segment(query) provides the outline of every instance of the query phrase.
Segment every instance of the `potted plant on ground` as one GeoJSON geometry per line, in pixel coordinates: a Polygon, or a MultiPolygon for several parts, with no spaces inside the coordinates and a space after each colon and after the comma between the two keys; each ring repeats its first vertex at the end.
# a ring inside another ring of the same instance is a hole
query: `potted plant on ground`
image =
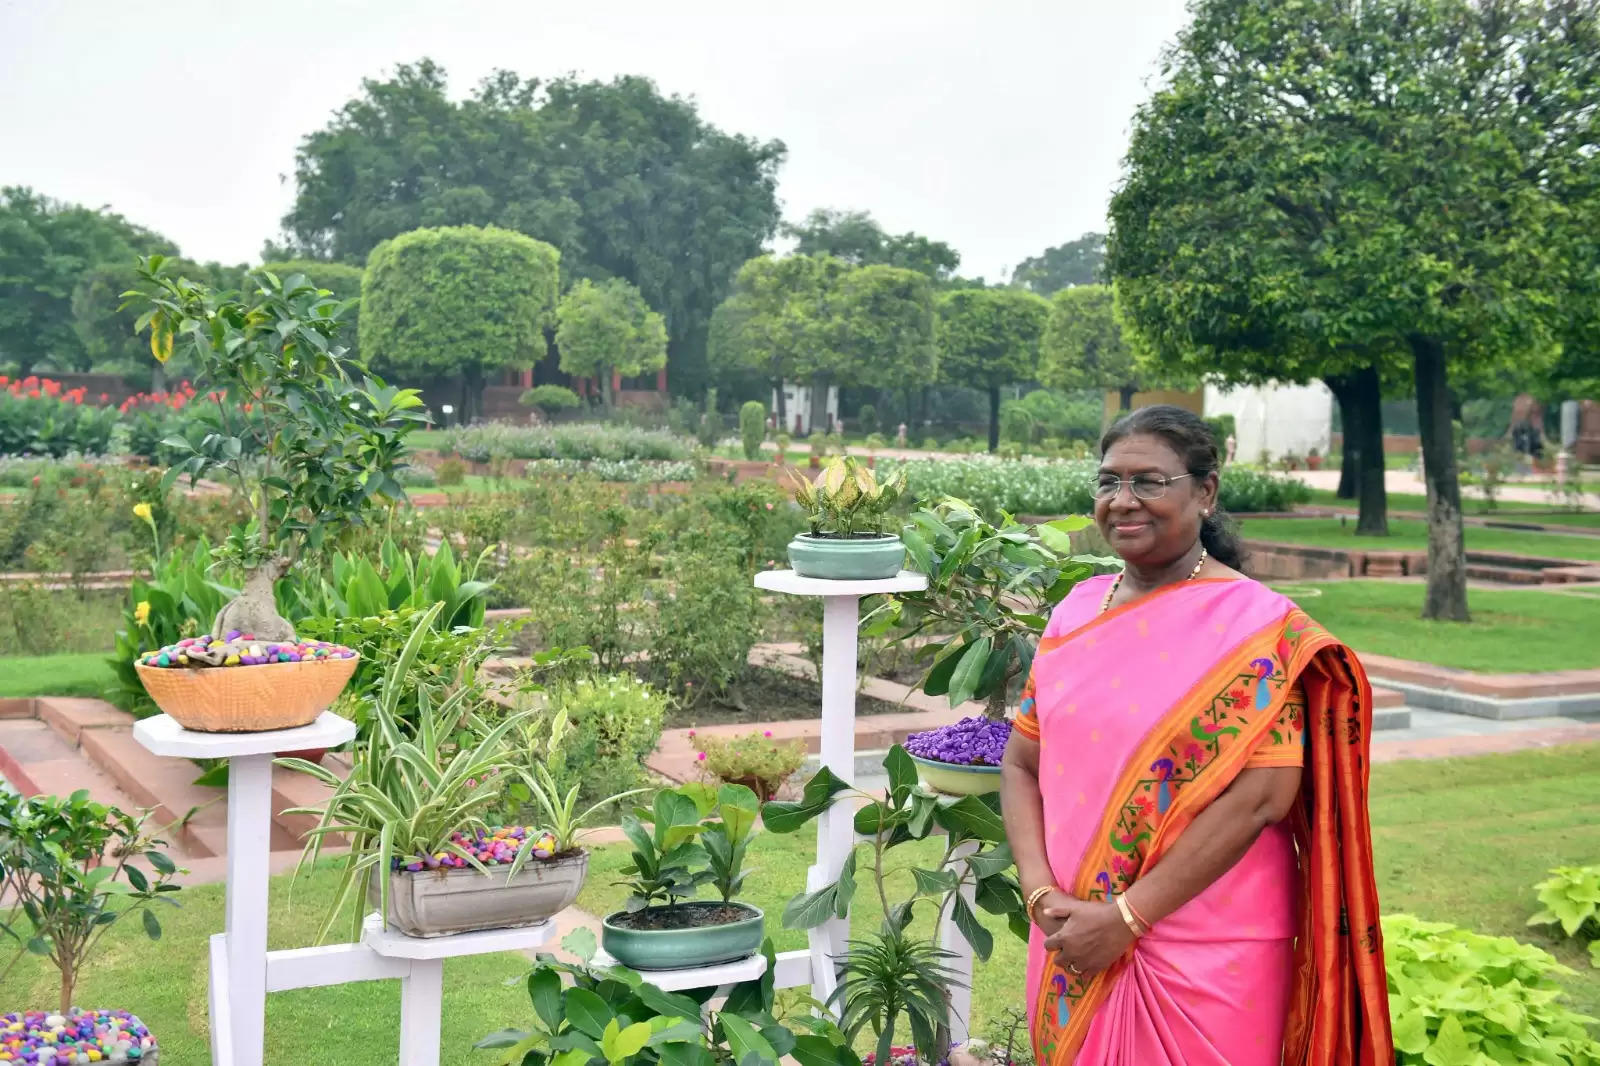
{"type": "Polygon", "coordinates": [[[917,767],[919,777],[930,789],[950,795],[980,795],[997,792],[1000,785],[1000,766],[1011,731],[1011,722],[976,714],[949,725],[909,735],[904,745],[917,767]]]}
{"type": "Polygon", "coordinates": [[[872,470],[861,465],[851,456],[834,457],[814,482],[795,478],[794,498],[808,513],[810,532],[797,535],[788,545],[788,557],[795,572],[806,577],[850,580],[882,579],[896,576],[904,560],[905,548],[898,536],[883,530],[891,521],[889,511],[905,492],[906,478],[903,466],[881,483],[872,470]]]}
{"type": "Polygon", "coordinates": [[[806,752],[804,744],[798,741],[777,741],[769,730],[762,733],[749,733],[726,739],[715,737],[705,738],[701,761],[704,770],[724,783],[741,785],[751,790],[763,802],[776,798],[778,790],[803,764],[806,752]]]}
{"type": "MultiPolygon", "coordinates": [[[[351,940],[360,935],[364,899],[377,906],[386,924],[410,936],[430,937],[481,929],[516,927],[542,922],[575,900],[587,870],[587,857],[576,844],[583,816],[574,816],[575,794],[560,797],[550,782],[525,772],[530,753],[509,742],[529,714],[510,714],[493,725],[482,712],[479,689],[469,684],[423,681],[412,667],[441,603],[417,617],[408,641],[379,684],[368,711],[366,742],[354,750],[350,774],[342,779],[315,763],[282,758],[279,763],[313,775],[334,790],[324,806],[291,811],[319,816],[302,855],[300,870],[310,868],[331,836],[347,837],[350,849],[338,858],[340,881],[317,937],[322,939],[347,907],[351,940]],[[489,817],[515,796],[534,799],[546,810],[547,824],[509,827],[491,824],[489,817]],[[411,723],[402,716],[402,699],[415,700],[411,723]]],[[[551,742],[565,735],[559,723],[551,742]]]]}
{"type": "Polygon", "coordinates": [[[179,477],[219,479],[248,504],[253,517],[218,549],[217,557],[245,573],[242,592],[217,613],[203,649],[189,649],[184,662],[139,666],[139,674],[157,705],[187,728],[218,731],[261,731],[305,725],[332,702],[349,678],[353,664],[343,659],[307,659],[293,651],[285,658],[256,649],[296,643],[294,628],[276,610],[274,586],[303,554],[317,551],[346,530],[361,525],[386,502],[405,499],[396,473],[404,467],[405,435],[424,422],[418,391],[391,387],[372,377],[337,342],[342,304],[298,274],[281,280],[268,271],[249,279],[244,293],[225,293],[165,272],[167,259],[155,255],[140,262],[141,289],[125,294],[127,305],[143,308],[135,326],[150,333],[151,352],[163,363],[180,343],[197,364],[195,431],[162,442],[179,456],[162,481],[164,489],[179,477]],[[252,669],[220,670],[213,667],[246,665],[252,669]]]}
{"type": "Polygon", "coordinates": [[[1323,459],[1318,448],[1314,447],[1309,449],[1305,459],[1307,468],[1312,471],[1320,470],[1323,464],[1323,459]]]}
{"type": "Polygon", "coordinates": [[[622,827],[632,847],[629,864],[621,869],[630,894],[624,909],[603,918],[602,948],[620,964],[638,970],[665,970],[693,968],[744,959],[758,952],[763,939],[763,911],[735,899],[747,874],[742,865],[760,805],[752,791],[740,785],[725,785],[715,791],[704,785],[692,784],[658,792],[650,809],[640,808],[623,818],[622,827]],[[713,885],[719,899],[693,900],[701,885],[713,885]]]}
{"type": "Polygon", "coordinates": [[[146,831],[147,814],[133,815],[92,801],[85,789],[64,798],[45,795],[26,797],[0,788],[0,895],[10,906],[0,914],[0,933],[15,943],[17,953],[0,968],[0,984],[25,953],[46,957],[60,974],[57,1009],[0,1015],[0,1034],[17,1045],[0,1044],[17,1062],[34,1061],[18,1052],[56,1051],[65,1035],[79,1042],[86,1057],[92,1047],[102,1061],[157,1061],[156,1040],[135,1016],[120,1010],[81,1011],[73,1008],[74,992],[84,964],[116,923],[138,916],[148,937],[158,939],[162,930],[153,905],[157,900],[176,906],[174,878],[181,872],[163,851],[164,843],[146,831]]]}

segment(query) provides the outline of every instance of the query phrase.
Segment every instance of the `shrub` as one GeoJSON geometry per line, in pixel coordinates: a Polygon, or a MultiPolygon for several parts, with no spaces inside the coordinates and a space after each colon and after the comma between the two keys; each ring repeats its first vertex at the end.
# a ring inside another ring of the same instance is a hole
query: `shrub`
{"type": "Polygon", "coordinates": [[[1534,886],[1542,909],[1528,920],[1529,925],[1557,925],[1567,937],[1589,940],[1588,948],[1592,964],[1600,969],[1600,865],[1574,867],[1558,867],[1550,870],[1547,879],[1534,886]]]}
{"type": "Polygon", "coordinates": [[[1562,990],[1554,977],[1573,973],[1541,949],[1504,937],[1485,936],[1444,923],[1425,922],[1408,914],[1384,916],[1383,929],[1390,1004],[1398,1066],[1484,1062],[1538,1062],[1589,1066],[1600,1059],[1600,1045],[1584,1028],[1589,1019],[1560,1002],[1562,990]]]}
{"type": "Polygon", "coordinates": [[[1231,414],[1221,414],[1213,416],[1205,416],[1203,420],[1210,429],[1220,455],[1225,457],[1227,451],[1226,444],[1228,437],[1236,435],[1236,423],[1235,416],[1231,414]]]}
{"type": "Polygon", "coordinates": [[[536,409],[548,417],[560,411],[575,409],[582,405],[582,400],[575,391],[563,386],[547,384],[534,387],[524,392],[519,399],[520,404],[536,409]]]}
{"type": "Polygon", "coordinates": [[[714,448],[722,435],[723,426],[717,407],[717,388],[708,388],[705,395],[704,410],[696,426],[695,433],[696,439],[703,448],[709,449],[714,448]]]}
{"type": "Polygon", "coordinates": [[[862,405],[858,410],[856,420],[858,430],[865,434],[871,434],[876,432],[880,429],[879,420],[879,414],[875,405],[868,403],[862,405]]]}
{"type": "Polygon", "coordinates": [[[630,675],[604,675],[557,686],[531,698],[550,713],[564,712],[572,728],[561,748],[560,765],[551,767],[552,776],[563,791],[578,783],[583,802],[591,802],[638,786],[647,780],[643,760],[657,747],[669,701],[667,696],[638,678],[630,675]]]}
{"type": "Polygon", "coordinates": [[[685,460],[691,458],[692,448],[686,440],[669,432],[605,423],[581,423],[539,426],[516,426],[500,423],[490,423],[452,430],[446,437],[445,451],[475,462],[488,462],[493,458],[590,460],[594,459],[685,460]]]}
{"type": "Polygon", "coordinates": [[[760,454],[760,447],[765,437],[766,427],[766,408],[758,401],[749,401],[740,407],[739,422],[742,447],[746,460],[756,460],[760,454]]]}
{"type": "Polygon", "coordinates": [[[700,472],[695,463],[688,461],[656,461],[595,459],[586,461],[565,460],[541,460],[529,462],[525,471],[526,476],[533,478],[548,476],[565,478],[588,477],[607,482],[656,483],[694,481],[700,472]]]}
{"type": "Polygon", "coordinates": [[[437,474],[432,468],[422,465],[408,465],[396,468],[395,475],[396,479],[403,488],[418,488],[435,487],[438,483],[437,474]]]}
{"type": "Polygon", "coordinates": [[[463,484],[467,470],[466,464],[460,459],[452,457],[441,462],[436,470],[436,479],[438,484],[442,486],[457,486],[463,484]]]}
{"type": "Polygon", "coordinates": [[[0,375],[0,455],[42,455],[60,457],[72,452],[93,455],[105,454],[118,415],[113,409],[84,403],[86,391],[82,388],[64,390],[59,382],[34,376],[12,381],[0,375]]]}
{"type": "Polygon", "coordinates": [[[689,702],[718,695],[746,672],[749,652],[761,635],[764,618],[763,603],[740,559],[714,545],[703,545],[670,555],[661,568],[671,581],[658,597],[645,642],[651,675],[683,696],[689,702]]]}
{"type": "Polygon", "coordinates": [[[774,798],[779,787],[803,765],[806,753],[805,743],[797,740],[781,741],[773,739],[770,730],[763,733],[749,733],[730,738],[707,737],[702,740],[704,770],[725,783],[747,785],[764,801],[774,798]]]}

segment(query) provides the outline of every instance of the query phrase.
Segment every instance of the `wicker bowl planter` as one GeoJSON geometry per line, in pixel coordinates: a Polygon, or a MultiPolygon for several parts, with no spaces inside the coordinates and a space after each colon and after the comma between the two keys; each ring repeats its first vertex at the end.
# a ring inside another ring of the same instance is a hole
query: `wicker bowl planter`
{"type": "Polygon", "coordinates": [[[309,724],[334,702],[352,676],[359,661],[357,657],[308,660],[233,667],[149,667],[135,663],[137,673],[155,704],[186,729],[207,732],[260,732],[293,728],[309,724]]]}

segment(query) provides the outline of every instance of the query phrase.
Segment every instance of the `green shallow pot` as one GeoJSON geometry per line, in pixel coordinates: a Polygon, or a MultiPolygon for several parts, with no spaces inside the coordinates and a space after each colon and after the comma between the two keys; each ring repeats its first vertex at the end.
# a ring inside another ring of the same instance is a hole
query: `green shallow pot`
{"type": "Polygon", "coordinates": [[[870,580],[892,578],[898,573],[904,562],[905,548],[899,536],[888,534],[843,538],[816,536],[808,533],[798,535],[789,543],[787,553],[791,566],[797,574],[807,577],[834,580],[870,580]]]}
{"type": "Polygon", "coordinates": [[[1002,772],[999,767],[950,764],[912,756],[922,782],[938,792],[955,795],[981,795],[999,791],[1002,772]]]}
{"type": "MultiPolygon", "coordinates": [[[[614,924],[617,919],[626,916],[627,912],[616,912],[604,918],[601,939],[602,949],[620,964],[634,970],[670,970],[689,969],[735,961],[753,956],[760,950],[764,939],[764,916],[761,909],[736,901],[733,905],[750,914],[746,919],[722,925],[683,929],[647,930],[627,928],[614,924]]],[[[704,908],[722,906],[718,903],[699,901],[676,904],[677,908],[704,908]]]]}

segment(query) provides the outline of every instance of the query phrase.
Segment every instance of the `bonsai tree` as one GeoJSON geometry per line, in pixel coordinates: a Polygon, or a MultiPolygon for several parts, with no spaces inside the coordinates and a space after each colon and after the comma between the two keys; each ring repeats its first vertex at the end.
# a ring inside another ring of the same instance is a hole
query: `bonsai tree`
{"type": "Polygon", "coordinates": [[[126,306],[143,307],[135,329],[149,330],[151,352],[163,363],[180,344],[195,362],[203,430],[162,442],[180,457],[165,475],[164,489],[180,476],[222,478],[251,508],[253,517],[218,549],[218,557],[245,570],[243,592],[216,615],[211,632],[246,631],[264,640],[292,640],[295,631],[275,608],[273,587],[301,555],[361,524],[384,503],[405,498],[395,473],[404,466],[405,436],[424,421],[418,391],[391,387],[373,376],[338,343],[341,303],[297,274],[281,279],[267,270],[249,278],[242,293],[220,292],[182,276],[170,277],[162,255],[140,260],[141,288],[125,294],[126,306]]]}
{"type": "Polygon", "coordinates": [[[0,788],[0,893],[9,903],[8,911],[0,911],[0,932],[17,944],[17,952],[0,970],[0,983],[25,952],[45,956],[60,971],[59,1010],[64,1015],[71,1009],[75,986],[84,964],[109,929],[122,920],[140,916],[145,934],[156,940],[162,933],[152,903],[159,899],[176,906],[171,894],[180,891],[170,880],[180,872],[145,826],[149,813],[134,815],[92,801],[85,789],[64,798],[49,796],[26,797],[0,788]],[[141,856],[149,865],[149,873],[132,862],[141,856]]]}

